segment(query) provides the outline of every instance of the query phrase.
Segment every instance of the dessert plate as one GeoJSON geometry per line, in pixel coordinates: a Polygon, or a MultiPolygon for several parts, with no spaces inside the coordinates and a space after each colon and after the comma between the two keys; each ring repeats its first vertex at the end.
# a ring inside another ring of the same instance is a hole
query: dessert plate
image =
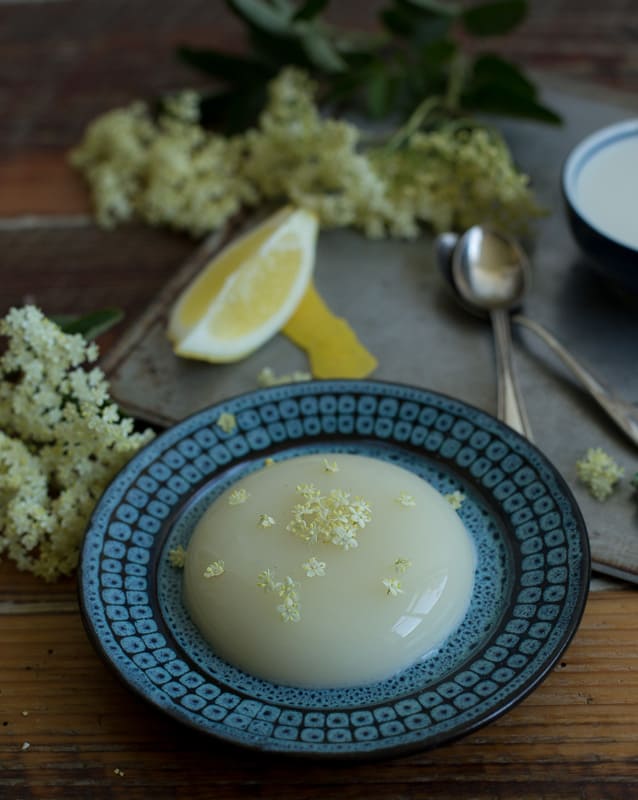
{"type": "Polygon", "coordinates": [[[105,491],[89,523],[81,558],[79,592],[84,624],[98,651],[130,688],[176,720],[231,742],[273,752],[322,757],[390,756],[435,746],[472,732],[510,709],[542,681],[567,647],[580,621],[589,587],[590,557],[585,524],[566,483],[538,449],[495,418],[460,401],[429,391],[405,385],[368,381],[315,381],[268,388],[242,395],[203,410],[162,433],[131,460],[105,491]],[[464,621],[436,653],[386,680],[365,686],[316,690],[276,685],[247,674],[216,656],[191,622],[181,600],[181,571],[170,564],[169,550],[186,545],[197,521],[218,494],[269,458],[277,460],[320,451],[356,453],[383,459],[414,471],[444,493],[460,490],[466,498],[458,512],[473,537],[478,556],[473,598],[464,621]],[[217,423],[223,413],[235,415],[235,427],[227,432],[217,423]]]}

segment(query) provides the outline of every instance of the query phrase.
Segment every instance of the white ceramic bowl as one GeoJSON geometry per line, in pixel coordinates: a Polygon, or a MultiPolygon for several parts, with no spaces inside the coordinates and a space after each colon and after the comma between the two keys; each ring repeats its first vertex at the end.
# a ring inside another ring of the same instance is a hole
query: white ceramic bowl
{"type": "Polygon", "coordinates": [[[632,119],[603,128],[587,137],[572,150],[565,162],[562,173],[562,189],[569,223],[573,234],[583,252],[600,273],[615,283],[632,292],[638,293],[638,119],[632,119]]]}

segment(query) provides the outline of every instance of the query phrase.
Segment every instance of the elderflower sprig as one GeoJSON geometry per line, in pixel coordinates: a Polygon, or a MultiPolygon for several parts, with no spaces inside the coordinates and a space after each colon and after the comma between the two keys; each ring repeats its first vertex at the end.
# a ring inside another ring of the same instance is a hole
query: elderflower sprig
{"type": "Polygon", "coordinates": [[[352,497],[349,491],[334,489],[324,496],[313,484],[300,484],[296,490],[304,501],[293,506],[291,513],[292,517],[286,528],[307,543],[331,543],[348,550],[358,547],[357,535],[371,519],[371,507],[362,497],[352,497]]]}
{"type": "Polygon", "coordinates": [[[86,342],[82,336],[65,334],[33,305],[11,309],[0,323],[0,336],[7,337],[7,348],[0,357],[0,555],[7,554],[18,566],[48,580],[70,574],[77,565],[82,537],[95,503],[113,477],[140,447],[152,438],[152,432],[134,433],[132,420],[124,417],[110,398],[108,384],[101,370],[92,365],[98,358],[97,346],[86,342]]]}
{"type": "Polygon", "coordinates": [[[587,488],[592,496],[600,501],[606,500],[613,492],[617,483],[624,476],[624,469],[617,464],[612,457],[599,448],[589,448],[585,456],[576,462],[576,470],[578,478],[587,488]]]}

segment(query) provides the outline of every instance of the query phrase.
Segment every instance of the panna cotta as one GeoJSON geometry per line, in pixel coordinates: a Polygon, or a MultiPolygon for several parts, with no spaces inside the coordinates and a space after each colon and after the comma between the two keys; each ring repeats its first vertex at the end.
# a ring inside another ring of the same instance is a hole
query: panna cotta
{"type": "Polygon", "coordinates": [[[474,544],[452,504],[417,474],[379,459],[340,453],[323,453],[273,462],[243,478],[214,500],[198,522],[185,552],[183,598],[192,620],[217,655],[245,671],[272,682],[302,687],[331,688],[361,685],[389,677],[433,653],[462,621],[472,597],[476,559],[474,544]]]}

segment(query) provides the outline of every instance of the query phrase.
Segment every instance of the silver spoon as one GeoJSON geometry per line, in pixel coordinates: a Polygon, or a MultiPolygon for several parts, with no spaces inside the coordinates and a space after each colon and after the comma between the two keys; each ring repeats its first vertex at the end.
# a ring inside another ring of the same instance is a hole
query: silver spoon
{"type": "Polygon", "coordinates": [[[519,246],[508,238],[493,230],[479,226],[473,226],[462,235],[452,253],[452,276],[456,289],[465,302],[488,312],[493,327],[496,355],[497,387],[497,417],[530,440],[533,435],[517,383],[512,360],[512,349],[509,310],[520,304],[529,282],[528,262],[519,246]]]}
{"type": "MultiPolygon", "coordinates": [[[[544,341],[579,381],[597,403],[620,428],[634,444],[638,446],[638,410],[628,402],[614,396],[607,387],[579,362],[574,357],[554,336],[541,325],[519,313],[515,313],[511,320],[531,331],[544,341]]],[[[461,296],[456,286],[453,273],[453,253],[459,242],[459,236],[454,233],[445,233],[437,237],[436,244],[437,259],[442,273],[455,292],[457,297],[464,307],[473,312],[484,314],[485,311],[461,296]]],[[[527,261],[523,252],[523,259],[527,261]]]]}

